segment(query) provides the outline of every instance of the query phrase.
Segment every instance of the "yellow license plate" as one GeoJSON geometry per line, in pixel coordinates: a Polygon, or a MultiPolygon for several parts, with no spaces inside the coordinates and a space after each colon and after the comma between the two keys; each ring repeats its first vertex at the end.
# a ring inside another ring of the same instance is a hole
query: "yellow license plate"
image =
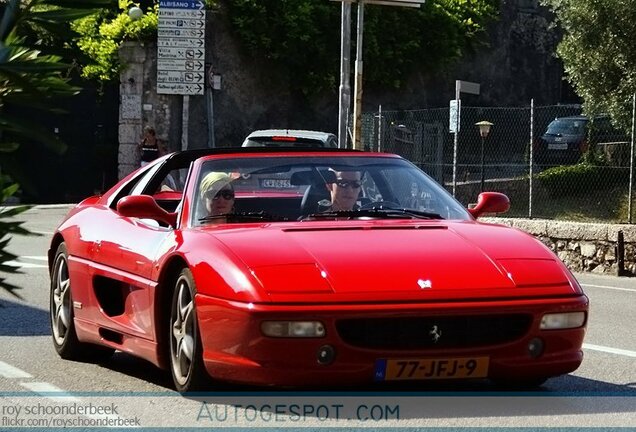
{"type": "Polygon", "coordinates": [[[484,378],[488,375],[489,357],[465,357],[463,358],[414,359],[383,359],[376,362],[375,374],[376,380],[420,380],[443,379],[484,378]]]}

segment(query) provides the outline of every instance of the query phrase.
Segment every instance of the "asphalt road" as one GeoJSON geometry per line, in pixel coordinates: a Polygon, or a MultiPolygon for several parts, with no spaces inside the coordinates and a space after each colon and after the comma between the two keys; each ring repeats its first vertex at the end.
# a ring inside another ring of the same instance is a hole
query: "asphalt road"
{"type": "Polygon", "coordinates": [[[228,386],[220,386],[217,390],[224,393],[185,397],[173,391],[169,375],[146,362],[119,352],[101,365],[61,360],[55,352],[51,341],[48,310],[49,276],[45,257],[51,234],[69,208],[34,208],[24,215],[25,227],[42,235],[37,237],[14,237],[9,249],[17,255],[22,274],[8,276],[8,281],[20,287],[21,300],[0,291],[0,430],[16,427],[40,426],[44,427],[126,425],[149,427],[244,427],[251,426],[282,427],[503,427],[635,427],[636,417],[636,280],[616,277],[576,274],[591,300],[591,311],[583,364],[575,373],[549,380],[539,391],[522,393],[503,393],[488,382],[464,383],[411,384],[387,388],[357,388],[339,392],[310,389],[288,391],[228,386]]]}

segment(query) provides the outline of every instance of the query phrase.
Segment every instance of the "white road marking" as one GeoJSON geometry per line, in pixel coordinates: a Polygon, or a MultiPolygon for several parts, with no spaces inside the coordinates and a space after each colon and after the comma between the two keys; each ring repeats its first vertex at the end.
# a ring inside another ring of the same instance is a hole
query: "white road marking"
{"type": "Polygon", "coordinates": [[[22,256],[21,258],[40,261],[48,261],[48,257],[46,256],[22,256]]]}
{"type": "Polygon", "coordinates": [[[24,371],[4,362],[0,361],[0,376],[7,378],[32,378],[32,375],[24,371]]]}
{"type": "Polygon", "coordinates": [[[55,234],[53,232],[43,231],[35,230],[31,230],[32,233],[34,233],[47,236],[55,234]]]}
{"type": "MultiPolygon", "coordinates": [[[[81,402],[81,400],[70,393],[46,382],[20,382],[19,384],[23,387],[47,399],[62,403],[81,402]]],[[[32,375],[7,363],[0,361],[0,376],[13,379],[29,379],[34,377],[32,375]]],[[[94,414],[88,413],[83,416],[85,417],[98,420],[114,419],[115,421],[122,420],[118,423],[124,424],[124,419],[115,414],[94,414]]]]}
{"type": "Polygon", "coordinates": [[[599,285],[589,284],[581,284],[581,286],[586,287],[598,288],[616,290],[620,291],[635,292],[636,294],[636,289],[625,288],[610,286],[599,285]]]}
{"type": "Polygon", "coordinates": [[[584,343],[582,348],[586,349],[614,354],[623,355],[623,356],[632,357],[636,358],[636,351],[625,350],[616,348],[602,346],[591,344],[584,343]]]}
{"type": "Polygon", "coordinates": [[[48,268],[48,265],[38,264],[28,263],[12,260],[13,261],[8,261],[4,263],[7,265],[22,268],[48,268]]]}
{"type": "Polygon", "coordinates": [[[20,385],[48,399],[60,402],[77,402],[80,400],[69,393],[51,384],[44,382],[21,382],[20,385]]]}

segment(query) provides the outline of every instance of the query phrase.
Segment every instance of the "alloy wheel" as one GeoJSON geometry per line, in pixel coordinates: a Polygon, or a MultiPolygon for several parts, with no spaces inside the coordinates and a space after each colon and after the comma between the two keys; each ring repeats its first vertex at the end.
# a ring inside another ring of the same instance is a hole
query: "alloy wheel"
{"type": "Polygon", "coordinates": [[[51,306],[50,311],[53,336],[56,344],[60,346],[65,342],[71,323],[71,302],[70,279],[68,269],[68,264],[64,254],[59,254],[55,263],[53,278],[53,286],[51,292],[51,306]]]}
{"type": "Polygon", "coordinates": [[[171,353],[171,361],[173,372],[175,379],[181,386],[187,383],[191,373],[195,350],[196,332],[194,308],[194,304],[191,287],[186,277],[183,274],[178,280],[176,284],[176,295],[173,300],[170,325],[171,331],[171,339],[170,343],[171,353]]]}

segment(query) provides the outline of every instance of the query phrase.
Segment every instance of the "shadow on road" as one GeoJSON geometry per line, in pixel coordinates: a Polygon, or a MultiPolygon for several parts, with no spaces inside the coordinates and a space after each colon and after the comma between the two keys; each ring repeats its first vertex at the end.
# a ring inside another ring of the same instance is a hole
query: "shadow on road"
{"type": "MultiPolygon", "coordinates": [[[[497,396],[504,393],[508,395],[577,397],[584,396],[611,396],[622,397],[627,396],[632,398],[632,408],[636,410],[636,383],[616,384],[570,375],[565,375],[548,380],[543,386],[516,391],[509,391],[486,380],[388,383],[375,383],[362,386],[277,388],[250,386],[226,383],[211,383],[210,390],[214,392],[245,392],[250,394],[267,393],[268,395],[309,393],[316,394],[346,394],[347,392],[390,395],[394,394],[419,396],[420,395],[452,395],[460,393],[464,396],[489,396],[497,396]]],[[[101,364],[101,366],[130,376],[144,380],[173,391],[170,372],[161,370],[147,362],[125,353],[117,352],[112,358],[101,364]]]]}
{"type": "Polygon", "coordinates": [[[0,326],[0,336],[39,336],[50,335],[51,331],[49,317],[49,311],[32,307],[27,304],[4,299],[0,299],[0,315],[2,323],[0,326]]]}
{"type": "Polygon", "coordinates": [[[151,363],[125,353],[117,351],[110,359],[100,363],[101,367],[146,381],[169,390],[174,390],[170,373],[170,371],[160,369],[151,363]]]}

